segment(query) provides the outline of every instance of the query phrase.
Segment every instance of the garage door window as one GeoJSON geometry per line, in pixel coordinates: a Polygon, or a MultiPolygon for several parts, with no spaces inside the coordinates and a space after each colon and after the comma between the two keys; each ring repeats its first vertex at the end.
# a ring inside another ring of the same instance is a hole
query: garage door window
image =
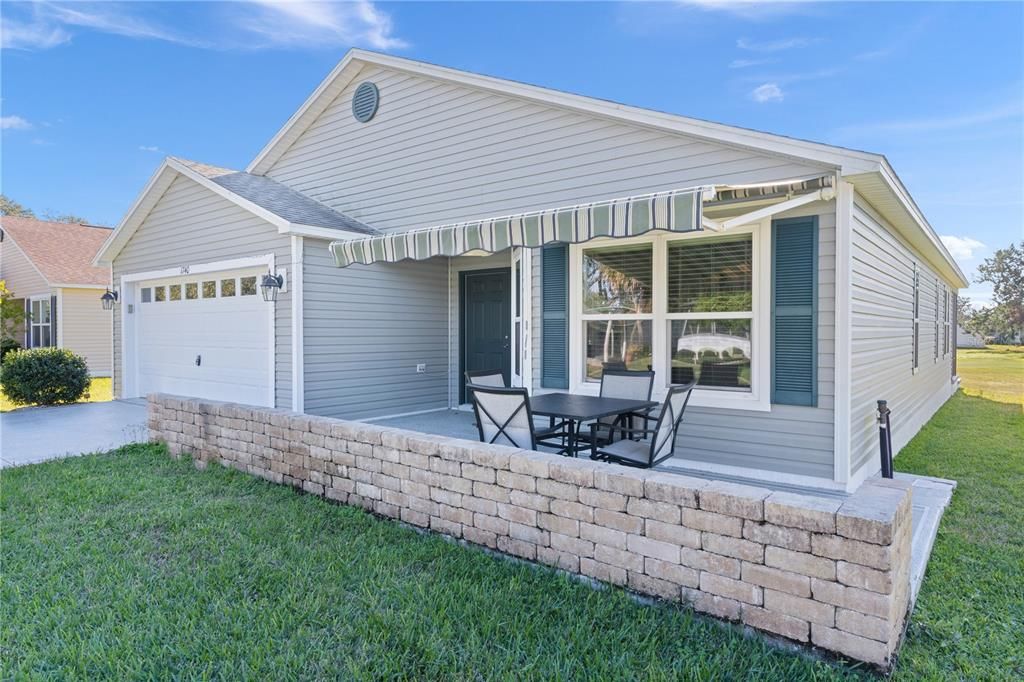
{"type": "Polygon", "coordinates": [[[166,300],[166,291],[164,286],[154,287],[154,302],[162,302],[166,300]]]}
{"type": "Polygon", "coordinates": [[[150,303],[152,300],[152,288],[146,287],[141,289],[141,303],[150,303]]]}
{"type": "Polygon", "coordinates": [[[202,294],[203,298],[216,298],[216,283],[215,279],[210,281],[204,281],[202,285],[202,294]]]}
{"type": "Polygon", "coordinates": [[[198,298],[198,283],[194,282],[190,282],[185,284],[185,295],[186,299],[191,300],[198,298]]]}
{"type": "Polygon", "coordinates": [[[176,284],[169,286],[169,299],[172,301],[181,301],[181,285],[176,284]]]}
{"type": "Polygon", "coordinates": [[[254,295],[257,293],[256,280],[256,276],[244,277],[240,279],[240,285],[241,295],[244,296],[254,295]]]}
{"type": "Polygon", "coordinates": [[[236,281],[233,279],[225,279],[221,280],[221,297],[233,297],[236,293],[236,281]]]}

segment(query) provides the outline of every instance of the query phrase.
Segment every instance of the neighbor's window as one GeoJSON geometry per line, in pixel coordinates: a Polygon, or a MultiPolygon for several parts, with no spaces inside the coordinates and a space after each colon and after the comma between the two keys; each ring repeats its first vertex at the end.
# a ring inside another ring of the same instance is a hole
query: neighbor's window
{"type": "Polygon", "coordinates": [[[604,366],[623,367],[634,370],[648,370],[652,363],[653,280],[653,250],[651,244],[641,244],[585,249],[582,258],[582,311],[584,350],[584,377],[586,381],[600,381],[604,366]]]}
{"type": "Polygon", "coordinates": [[[221,280],[221,297],[233,297],[236,293],[236,281],[233,279],[225,279],[221,280]]]}
{"type": "Polygon", "coordinates": [[[52,320],[51,299],[47,297],[38,299],[32,299],[30,309],[31,314],[30,327],[30,347],[42,347],[56,345],[55,336],[52,332],[52,320]]]}
{"type": "Polygon", "coordinates": [[[687,383],[696,380],[699,386],[706,388],[751,391],[753,259],[753,240],[749,235],[739,239],[692,239],[670,242],[667,249],[667,303],[670,379],[672,384],[687,383]]]}
{"type": "Polygon", "coordinates": [[[240,280],[240,293],[242,296],[253,295],[257,294],[256,277],[252,276],[253,277],[242,277],[240,280]]]}

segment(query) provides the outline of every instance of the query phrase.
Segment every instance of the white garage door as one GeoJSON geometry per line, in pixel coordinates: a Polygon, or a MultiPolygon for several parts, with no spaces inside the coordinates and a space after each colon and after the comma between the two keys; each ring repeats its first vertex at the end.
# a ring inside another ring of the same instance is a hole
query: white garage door
{"type": "Polygon", "coordinates": [[[271,317],[273,304],[264,301],[259,290],[259,278],[266,267],[139,282],[135,297],[135,363],[138,395],[159,392],[259,405],[272,406],[271,369],[271,317]]]}

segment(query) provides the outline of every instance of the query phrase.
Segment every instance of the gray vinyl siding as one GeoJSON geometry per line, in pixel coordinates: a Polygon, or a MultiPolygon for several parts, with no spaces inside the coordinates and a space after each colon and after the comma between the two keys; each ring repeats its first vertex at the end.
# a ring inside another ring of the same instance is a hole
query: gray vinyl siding
{"type": "Polygon", "coordinates": [[[447,407],[449,384],[448,260],[443,257],[420,262],[408,261],[396,264],[355,265],[342,269],[337,268],[327,249],[327,242],[306,239],[303,254],[303,298],[305,413],[351,419],[392,415],[447,407]],[[426,372],[418,375],[415,365],[426,363],[426,372]]]}
{"type": "MultiPolygon", "coordinates": [[[[898,452],[948,398],[955,387],[951,381],[953,350],[947,356],[942,354],[940,333],[939,359],[934,358],[934,302],[936,277],[941,288],[943,281],[891,228],[858,194],[855,198],[852,218],[851,333],[851,463],[853,473],[864,467],[879,468],[875,401],[885,398],[891,411],[894,450],[898,452]],[[915,261],[920,269],[920,339],[918,372],[913,372],[913,274],[915,261]]],[[[955,294],[955,284],[944,282],[955,294]]]]}
{"type": "MultiPolygon", "coordinates": [[[[274,253],[276,266],[290,269],[291,257],[290,238],[277,232],[275,227],[189,179],[179,177],[174,180],[132,237],[113,262],[113,278],[116,286],[120,286],[120,276],[128,274],[274,253]]],[[[275,391],[277,407],[291,407],[291,298],[286,294],[277,299],[275,315],[275,391]]],[[[117,396],[121,395],[122,380],[121,323],[122,305],[116,305],[114,310],[114,391],[117,396]]]]}
{"type": "Polygon", "coordinates": [[[354,80],[268,171],[267,175],[381,231],[399,230],[668,189],[712,183],[747,182],[787,178],[818,172],[824,167],[715,144],[404,73],[370,65],[354,80]],[[380,110],[370,123],[358,123],[351,114],[351,95],[363,80],[373,80],[380,88],[380,110]]]}

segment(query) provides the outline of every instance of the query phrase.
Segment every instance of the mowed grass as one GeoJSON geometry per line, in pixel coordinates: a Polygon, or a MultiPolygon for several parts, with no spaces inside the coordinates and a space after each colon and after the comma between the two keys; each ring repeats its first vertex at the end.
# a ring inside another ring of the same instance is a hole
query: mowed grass
{"type": "Polygon", "coordinates": [[[1024,404],[1024,346],[1007,346],[991,345],[984,348],[974,349],[959,349],[957,357],[957,370],[963,381],[963,389],[966,394],[1001,402],[1024,404]]]}
{"type": "MultiPolygon", "coordinates": [[[[106,402],[112,400],[112,379],[108,377],[104,378],[92,378],[87,395],[77,402],[106,402]]],[[[17,405],[10,402],[2,390],[2,386],[0,386],[0,412],[7,412],[29,406],[17,405]]]]}
{"type": "MultiPolygon", "coordinates": [[[[186,461],[171,460],[161,446],[147,446],[4,471],[0,495],[0,678],[102,679],[121,678],[226,679],[615,679],[796,680],[871,679],[872,673],[795,655],[674,605],[640,605],[619,589],[596,590],[554,571],[505,560],[347,508],[217,467],[199,473],[186,461]]],[[[943,522],[894,678],[898,680],[1024,680],[1024,419],[1019,406],[959,394],[946,404],[897,459],[897,469],[957,479],[960,485],[943,522]]],[[[966,389],[972,376],[961,366],[966,389]]]]}
{"type": "Polygon", "coordinates": [[[620,590],[597,590],[552,571],[504,560],[344,507],[218,467],[199,473],[186,461],[171,460],[160,446],[150,445],[4,471],[3,494],[0,678],[45,677],[56,679],[523,679],[712,679],[830,679],[848,674],[826,663],[791,655],[675,606],[642,606],[620,590]]]}

